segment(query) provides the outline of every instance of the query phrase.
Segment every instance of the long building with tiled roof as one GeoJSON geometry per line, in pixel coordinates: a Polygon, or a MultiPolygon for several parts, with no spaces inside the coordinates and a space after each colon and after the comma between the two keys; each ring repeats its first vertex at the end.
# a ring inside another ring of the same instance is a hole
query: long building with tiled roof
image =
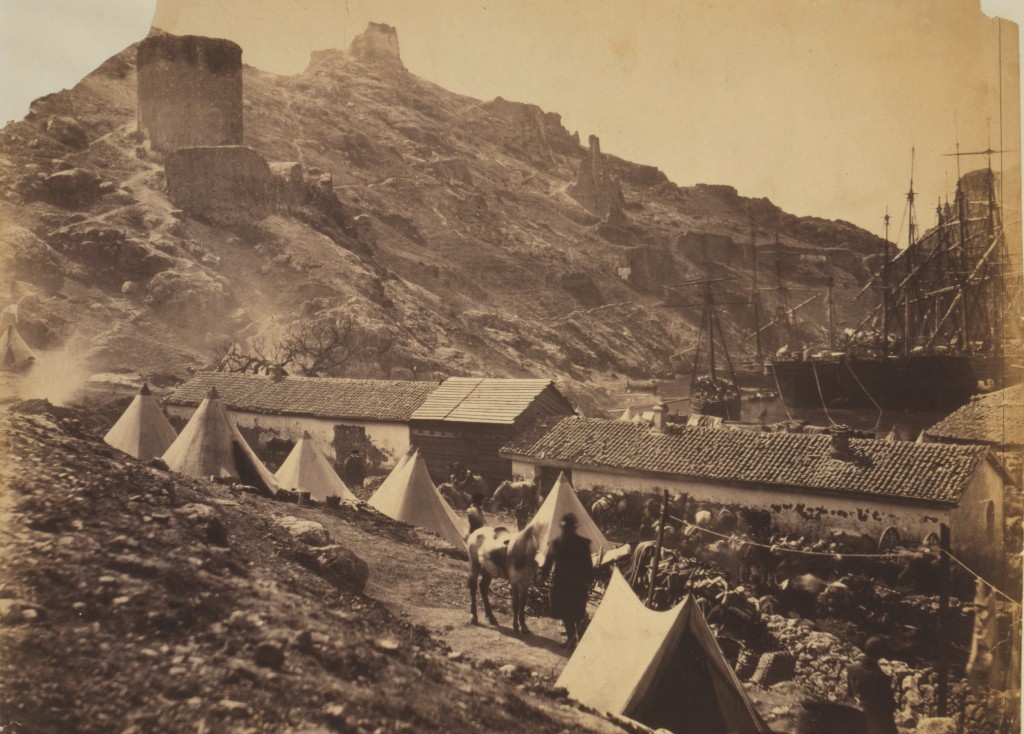
{"type": "Polygon", "coordinates": [[[904,537],[921,539],[929,532],[937,532],[940,522],[954,524],[963,544],[991,545],[1001,529],[1003,475],[987,447],[850,439],[847,450],[837,449],[832,436],[744,431],[724,428],[674,427],[662,431],[624,421],[572,417],[537,421],[504,446],[500,454],[512,462],[515,474],[542,481],[559,471],[569,472],[576,488],[683,492],[696,501],[769,510],[780,530],[801,532],[832,527],[881,534],[892,526],[904,537]]]}
{"type": "Polygon", "coordinates": [[[287,376],[278,378],[261,375],[233,373],[200,372],[165,400],[168,405],[197,406],[212,387],[216,387],[225,406],[233,410],[274,415],[305,415],[323,418],[356,419],[379,421],[407,421],[440,384],[431,381],[373,380],[287,376]]]}
{"type": "Polygon", "coordinates": [[[967,404],[926,430],[926,435],[933,440],[959,443],[988,445],[1003,448],[1019,447],[1024,445],[1024,385],[1019,384],[995,392],[975,397],[967,404]]]}
{"type": "Polygon", "coordinates": [[[863,494],[946,503],[956,502],[986,451],[979,447],[851,439],[852,460],[833,459],[830,436],[822,435],[747,431],[697,427],[683,427],[663,433],[632,422],[572,417],[557,421],[540,422],[518,436],[501,450],[508,457],[535,457],[576,466],[595,466],[763,486],[773,486],[830,492],[863,494]]]}
{"type": "Polygon", "coordinates": [[[303,433],[308,432],[319,450],[340,469],[354,450],[359,452],[363,462],[370,467],[386,468],[392,466],[410,447],[409,421],[412,414],[440,384],[432,381],[366,380],[341,378],[277,377],[250,374],[208,372],[197,374],[164,401],[172,422],[182,424],[214,386],[239,429],[264,460],[271,464],[280,464],[303,433]]]}

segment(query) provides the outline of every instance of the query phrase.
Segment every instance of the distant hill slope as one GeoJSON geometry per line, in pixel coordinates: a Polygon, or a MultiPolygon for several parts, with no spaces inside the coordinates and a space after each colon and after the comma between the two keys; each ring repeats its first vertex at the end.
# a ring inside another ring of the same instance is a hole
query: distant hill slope
{"type": "MultiPolygon", "coordinates": [[[[747,299],[751,288],[750,227],[756,231],[766,321],[781,303],[791,307],[824,290],[829,271],[834,274],[840,326],[855,326],[867,313],[869,297],[853,303],[882,240],[850,224],[786,215],[766,199],[746,199],[727,186],[676,187],[658,169],[590,151],[562,126],[559,115],[499,98],[487,103],[450,93],[376,54],[315,53],[306,72],[289,78],[244,68],[244,141],[270,161],[299,161],[306,173],[330,172],[339,205],[330,209],[301,203],[240,224],[214,225],[175,208],[167,197],[162,158],[136,132],[135,46],[108,60],[74,88],[38,99],[25,119],[0,130],[0,258],[15,281],[2,284],[7,302],[19,299],[23,333],[33,346],[47,349],[82,338],[93,370],[128,368],[146,373],[183,374],[187,367],[209,363],[225,343],[262,335],[265,346],[302,323],[338,316],[355,323],[361,346],[340,372],[370,375],[424,373],[555,376],[583,391],[610,372],[643,377],[682,371],[694,345],[700,309],[662,309],[665,286],[706,274],[735,276],[716,287],[722,301],[747,299]]],[[[753,309],[732,304],[725,319],[733,350],[752,352],[753,309]]],[[[824,298],[818,298],[798,314],[810,338],[821,342],[824,298]]]]}

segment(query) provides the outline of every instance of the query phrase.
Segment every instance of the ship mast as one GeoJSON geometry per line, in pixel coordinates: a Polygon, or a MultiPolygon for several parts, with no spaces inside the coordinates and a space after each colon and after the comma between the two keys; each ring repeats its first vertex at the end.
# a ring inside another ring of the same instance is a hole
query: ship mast
{"type": "Polygon", "coordinates": [[[883,336],[882,343],[883,355],[888,356],[889,350],[889,279],[890,262],[889,233],[890,215],[886,206],[886,212],[883,218],[885,230],[884,241],[884,255],[882,275],[882,326],[883,336]]]}
{"type": "MultiPolygon", "coordinates": [[[[908,243],[906,255],[908,272],[914,272],[914,247],[916,240],[917,225],[914,205],[915,195],[913,188],[914,148],[912,148],[912,154],[910,183],[907,195],[908,219],[908,243]]],[[[904,292],[903,297],[903,351],[905,356],[909,355],[916,331],[911,319],[910,293],[904,292]]]]}

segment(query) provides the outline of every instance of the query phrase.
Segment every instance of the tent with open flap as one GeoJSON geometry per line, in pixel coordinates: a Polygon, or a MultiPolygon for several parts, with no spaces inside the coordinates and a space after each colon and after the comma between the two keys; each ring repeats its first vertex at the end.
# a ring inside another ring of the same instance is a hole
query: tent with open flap
{"type": "Polygon", "coordinates": [[[36,361],[36,354],[28,345],[21,336],[13,323],[8,323],[0,335],[0,367],[7,370],[22,370],[31,366],[36,361]]]}
{"type": "Polygon", "coordinates": [[[465,548],[465,525],[443,498],[431,479],[425,462],[419,451],[415,450],[400,461],[368,501],[371,506],[393,519],[432,531],[457,548],[465,548]]]}
{"type": "Polygon", "coordinates": [[[170,469],[197,478],[214,477],[234,479],[270,492],[276,491],[279,485],[274,477],[255,454],[231,420],[219,397],[216,388],[212,387],[187,424],[162,457],[170,469]]]}
{"type": "Polygon", "coordinates": [[[539,531],[539,546],[541,554],[545,554],[550,542],[559,536],[561,532],[559,523],[564,515],[569,512],[575,514],[578,525],[575,533],[590,540],[590,552],[594,555],[607,552],[613,548],[613,544],[608,541],[577,496],[566,475],[562,472],[529,525],[536,527],[539,531]]]}
{"type": "Polygon", "coordinates": [[[103,438],[108,445],[143,461],[162,456],[176,439],[177,435],[167,419],[148,386],[144,383],[127,408],[103,438]]]}
{"type": "Polygon", "coordinates": [[[595,708],[630,718],[648,726],[686,734],[759,734],[770,731],[753,706],[742,685],[722,653],[692,595],[671,610],[660,612],[645,608],[621,574],[616,570],[590,625],[557,682],[575,700],[595,708]]]}
{"type": "Polygon", "coordinates": [[[345,501],[354,501],[358,499],[348,488],[324,456],[316,447],[308,431],[305,431],[275,475],[276,480],[281,487],[298,491],[309,492],[312,499],[322,502],[329,496],[338,496],[345,501]]]}

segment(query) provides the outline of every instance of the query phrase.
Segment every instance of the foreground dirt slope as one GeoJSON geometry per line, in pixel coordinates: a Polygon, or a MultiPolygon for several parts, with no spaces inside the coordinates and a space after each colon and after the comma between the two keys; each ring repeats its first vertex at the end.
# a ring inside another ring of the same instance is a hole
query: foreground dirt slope
{"type": "MultiPolygon", "coordinates": [[[[81,413],[24,402],[0,417],[0,436],[4,437],[0,500],[4,525],[0,575],[0,727],[12,732],[408,731],[615,732],[623,729],[529,689],[544,689],[527,671],[496,671],[496,662],[450,660],[451,649],[423,628],[396,617],[386,605],[359,592],[366,582],[366,565],[345,547],[361,534],[394,547],[398,556],[435,582],[423,584],[424,596],[446,593],[456,578],[455,559],[425,545],[413,531],[367,511],[343,510],[328,526],[352,526],[336,538],[320,537],[315,526],[303,542],[280,521],[299,509],[213,483],[194,481],[137,463],[101,443],[81,413]],[[436,563],[449,569],[436,577],[430,571],[436,563]]],[[[370,570],[371,591],[388,585],[370,570]]]]}

